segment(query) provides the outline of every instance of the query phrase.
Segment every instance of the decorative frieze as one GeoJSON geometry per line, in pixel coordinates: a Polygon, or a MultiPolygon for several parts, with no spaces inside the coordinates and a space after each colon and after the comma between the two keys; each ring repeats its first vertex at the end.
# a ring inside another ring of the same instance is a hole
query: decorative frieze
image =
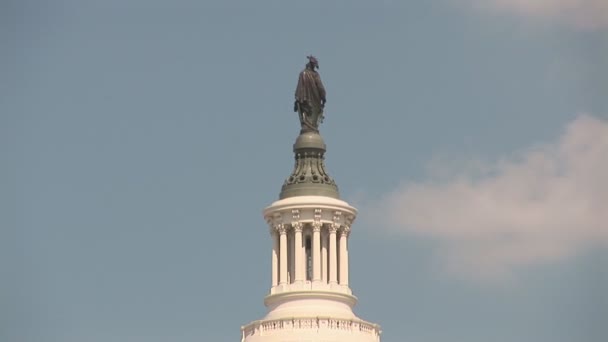
{"type": "Polygon", "coordinates": [[[300,318],[287,318],[272,320],[254,322],[242,328],[245,337],[256,335],[270,335],[287,329],[292,330],[302,330],[313,329],[318,330],[341,331],[348,333],[359,333],[368,334],[377,337],[381,334],[380,327],[376,324],[357,319],[341,319],[325,317],[304,317],[300,318]]]}
{"type": "Polygon", "coordinates": [[[337,226],[335,227],[338,228],[339,228],[342,223],[342,212],[340,211],[334,211],[333,218],[333,225],[337,226]]]}
{"type": "Polygon", "coordinates": [[[292,221],[294,221],[295,222],[300,220],[300,210],[296,209],[294,209],[290,212],[292,212],[292,221]]]}
{"type": "Polygon", "coordinates": [[[351,207],[336,204],[328,206],[318,205],[307,205],[303,206],[295,205],[290,205],[283,208],[267,209],[264,214],[266,221],[273,225],[276,222],[289,224],[292,222],[298,221],[312,226],[320,223],[329,225],[333,224],[338,226],[345,225],[352,226],[352,222],[356,214],[356,210],[351,207]]]}
{"type": "Polygon", "coordinates": [[[313,215],[314,222],[320,222],[322,217],[322,214],[323,212],[321,208],[315,208],[314,211],[314,217],[313,215]]]}

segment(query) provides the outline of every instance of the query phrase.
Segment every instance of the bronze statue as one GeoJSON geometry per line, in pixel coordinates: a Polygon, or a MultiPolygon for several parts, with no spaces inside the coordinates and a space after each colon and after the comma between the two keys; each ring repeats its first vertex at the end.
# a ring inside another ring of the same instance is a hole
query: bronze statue
{"type": "Polygon", "coordinates": [[[315,69],[319,68],[318,62],[316,58],[312,56],[306,56],[309,60],[304,70],[300,73],[295,95],[294,111],[299,113],[299,117],[301,125],[301,133],[311,131],[318,132],[319,126],[323,119],[323,111],[326,101],[326,93],[320,77],[318,73],[315,69]]]}

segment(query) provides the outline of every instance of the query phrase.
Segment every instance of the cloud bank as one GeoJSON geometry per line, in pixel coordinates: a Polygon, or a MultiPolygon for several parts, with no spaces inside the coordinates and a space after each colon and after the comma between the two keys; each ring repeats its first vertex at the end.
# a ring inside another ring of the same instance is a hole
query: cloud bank
{"type": "MultiPolygon", "coordinates": [[[[562,136],[556,142],[532,147],[514,156],[490,163],[479,161],[466,162],[462,168],[446,178],[418,183],[407,183],[382,200],[380,205],[391,229],[398,233],[425,237],[438,241],[437,258],[446,269],[461,275],[479,277],[483,279],[502,279],[511,275],[517,267],[554,262],[569,257],[593,245],[608,246],[608,121],[582,114],[567,126],[562,136]]],[[[447,166],[433,165],[444,170],[447,166]]]]}
{"type": "Polygon", "coordinates": [[[608,27],[608,0],[465,0],[471,3],[475,8],[492,12],[509,13],[520,15],[536,19],[546,19],[557,20],[571,24],[579,28],[589,29],[598,28],[604,28],[608,27]]]}

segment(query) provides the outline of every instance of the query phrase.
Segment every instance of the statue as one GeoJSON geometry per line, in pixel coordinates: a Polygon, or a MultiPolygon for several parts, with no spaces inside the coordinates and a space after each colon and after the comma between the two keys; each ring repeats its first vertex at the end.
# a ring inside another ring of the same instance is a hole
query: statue
{"type": "Polygon", "coordinates": [[[301,125],[301,133],[312,131],[319,132],[319,126],[323,119],[323,111],[326,100],[326,93],[318,73],[315,69],[319,68],[318,62],[316,58],[312,56],[306,56],[309,60],[304,70],[300,73],[295,95],[294,111],[298,112],[301,125]]]}

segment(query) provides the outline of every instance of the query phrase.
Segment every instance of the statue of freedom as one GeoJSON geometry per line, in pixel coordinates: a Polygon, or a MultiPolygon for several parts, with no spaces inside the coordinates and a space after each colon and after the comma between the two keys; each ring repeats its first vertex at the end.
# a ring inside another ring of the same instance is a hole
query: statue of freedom
{"type": "Polygon", "coordinates": [[[301,125],[301,133],[312,131],[319,132],[319,126],[323,119],[323,111],[326,101],[326,93],[320,77],[316,69],[320,68],[316,58],[312,56],[307,56],[309,61],[306,65],[305,69],[300,73],[296,90],[295,95],[294,111],[299,113],[299,117],[301,125]]]}

